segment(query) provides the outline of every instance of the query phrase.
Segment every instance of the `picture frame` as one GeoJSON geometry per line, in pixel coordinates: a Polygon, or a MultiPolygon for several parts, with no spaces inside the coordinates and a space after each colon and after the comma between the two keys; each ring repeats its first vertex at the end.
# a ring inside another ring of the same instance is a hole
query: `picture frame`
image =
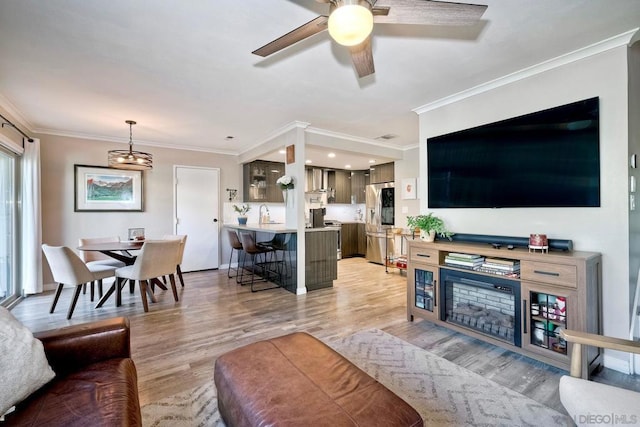
{"type": "Polygon", "coordinates": [[[412,200],[417,199],[417,178],[405,178],[401,180],[402,185],[401,189],[402,199],[407,200],[412,200]]]}
{"type": "Polygon", "coordinates": [[[142,171],[118,169],[102,166],[76,165],[74,167],[74,212],[143,212],[143,178],[142,171]]]}
{"type": "Polygon", "coordinates": [[[144,240],[145,238],[145,229],[143,228],[129,228],[128,231],[128,240],[132,241],[137,241],[144,240]]]}

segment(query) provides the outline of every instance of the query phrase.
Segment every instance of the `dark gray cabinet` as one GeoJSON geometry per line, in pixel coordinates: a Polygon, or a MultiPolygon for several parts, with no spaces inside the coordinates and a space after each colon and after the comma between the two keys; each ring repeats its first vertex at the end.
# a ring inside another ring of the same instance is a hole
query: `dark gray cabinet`
{"type": "Polygon", "coordinates": [[[285,167],[284,163],[257,160],[243,165],[243,193],[245,202],[265,202],[284,203],[282,192],[276,182],[277,179],[285,174],[285,167]]]}
{"type": "Polygon", "coordinates": [[[392,162],[390,163],[383,164],[372,166],[370,169],[370,180],[371,184],[377,183],[394,182],[394,163],[392,162]]]}
{"type": "Polygon", "coordinates": [[[343,222],[341,229],[341,253],[343,258],[358,256],[364,256],[366,251],[366,240],[365,223],[347,223],[343,222]]]}
{"type": "Polygon", "coordinates": [[[366,202],[366,186],[369,182],[369,171],[351,171],[351,195],[353,203],[360,204],[366,202]]]}
{"type": "Polygon", "coordinates": [[[349,171],[343,170],[330,170],[327,175],[328,179],[328,187],[332,190],[328,200],[329,203],[334,203],[347,204],[351,203],[351,175],[349,171]]]}

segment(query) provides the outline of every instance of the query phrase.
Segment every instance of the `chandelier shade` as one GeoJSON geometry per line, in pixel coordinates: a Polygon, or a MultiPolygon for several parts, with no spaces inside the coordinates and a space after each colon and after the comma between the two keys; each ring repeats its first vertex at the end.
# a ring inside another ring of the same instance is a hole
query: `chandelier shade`
{"type": "Polygon", "coordinates": [[[373,28],[373,17],[370,3],[366,0],[338,0],[331,5],[334,7],[328,19],[328,30],[332,38],[338,43],[345,46],[354,46],[359,44],[366,40],[371,33],[373,28]]]}
{"type": "Polygon", "coordinates": [[[108,153],[108,163],[109,167],[120,169],[135,170],[149,170],[153,168],[153,156],[149,153],[133,150],[132,133],[132,126],[136,124],[136,122],[132,120],[127,120],[126,123],[129,124],[130,129],[129,150],[110,150],[108,153]]]}

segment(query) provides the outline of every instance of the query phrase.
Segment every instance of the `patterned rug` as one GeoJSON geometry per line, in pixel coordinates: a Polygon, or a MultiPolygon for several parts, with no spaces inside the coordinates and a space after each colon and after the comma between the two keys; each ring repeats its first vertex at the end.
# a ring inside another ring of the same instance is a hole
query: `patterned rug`
{"type": "MultiPolygon", "coordinates": [[[[527,397],[502,386],[477,374],[377,329],[359,332],[329,344],[333,348],[405,400],[421,414],[426,426],[571,426],[570,418],[527,397]]],[[[211,383],[144,406],[142,412],[144,426],[224,426],[217,411],[215,386],[211,383]]]]}

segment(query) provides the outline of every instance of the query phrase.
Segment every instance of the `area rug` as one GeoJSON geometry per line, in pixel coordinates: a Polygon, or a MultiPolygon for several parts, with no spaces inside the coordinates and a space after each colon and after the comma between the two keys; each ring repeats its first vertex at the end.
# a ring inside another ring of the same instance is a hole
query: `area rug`
{"type": "MultiPolygon", "coordinates": [[[[442,358],[377,329],[359,332],[340,340],[328,344],[410,404],[419,412],[427,426],[572,426],[570,418],[527,397],[511,390],[442,358]]],[[[147,405],[142,408],[143,425],[148,427],[181,426],[224,426],[217,411],[215,386],[210,383],[147,405]]]]}

